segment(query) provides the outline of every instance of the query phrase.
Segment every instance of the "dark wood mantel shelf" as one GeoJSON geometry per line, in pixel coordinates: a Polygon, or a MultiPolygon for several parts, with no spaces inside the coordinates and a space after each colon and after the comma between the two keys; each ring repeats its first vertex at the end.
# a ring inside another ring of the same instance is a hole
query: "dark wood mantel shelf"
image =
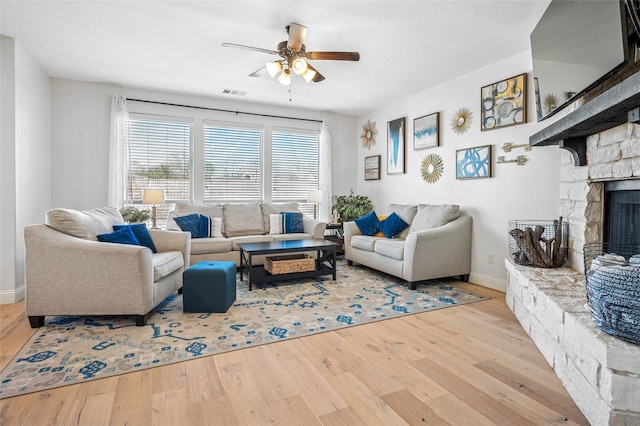
{"type": "Polygon", "coordinates": [[[629,121],[629,112],[640,107],[640,71],[629,77],[542,130],[529,137],[530,146],[558,145],[572,153],[576,166],[586,165],[587,161],[586,154],[586,137],[619,125],[629,121]]]}

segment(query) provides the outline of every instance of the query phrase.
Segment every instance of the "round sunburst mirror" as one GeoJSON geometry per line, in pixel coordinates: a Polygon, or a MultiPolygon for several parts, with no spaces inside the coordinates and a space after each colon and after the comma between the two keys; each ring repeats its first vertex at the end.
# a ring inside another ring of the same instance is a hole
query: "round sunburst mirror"
{"type": "Polygon", "coordinates": [[[459,108],[454,114],[454,116],[451,121],[451,127],[453,131],[457,134],[463,134],[469,129],[472,122],[473,117],[471,111],[467,108],[459,108]]]}
{"type": "Polygon", "coordinates": [[[443,162],[440,156],[436,154],[430,154],[423,159],[421,165],[421,170],[422,178],[428,183],[433,183],[437,182],[442,175],[443,171],[443,162]]]}
{"type": "Polygon", "coordinates": [[[366,124],[363,125],[363,133],[361,134],[362,144],[363,147],[369,149],[375,144],[375,137],[378,132],[375,127],[376,123],[368,120],[366,124]]]}

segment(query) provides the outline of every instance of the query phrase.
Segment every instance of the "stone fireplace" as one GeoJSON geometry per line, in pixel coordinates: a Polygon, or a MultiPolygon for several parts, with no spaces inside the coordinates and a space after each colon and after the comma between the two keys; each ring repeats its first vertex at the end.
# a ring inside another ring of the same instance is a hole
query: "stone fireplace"
{"type": "Polygon", "coordinates": [[[585,244],[602,243],[604,234],[605,188],[612,182],[640,182],[640,122],[629,112],[629,120],[626,113],[633,109],[636,115],[640,101],[640,72],[621,84],[615,87],[613,100],[610,93],[600,96],[532,137],[530,141],[531,145],[544,145],[557,144],[571,153],[563,154],[560,177],[560,213],[569,223],[569,260],[563,268],[547,269],[516,265],[509,259],[504,260],[508,275],[506,302],[562,382],[569,393],[592,425],[640,424],[640,346],[625,342],[602,332],[593,322],[586,299],[583,254],[585,244]]]}

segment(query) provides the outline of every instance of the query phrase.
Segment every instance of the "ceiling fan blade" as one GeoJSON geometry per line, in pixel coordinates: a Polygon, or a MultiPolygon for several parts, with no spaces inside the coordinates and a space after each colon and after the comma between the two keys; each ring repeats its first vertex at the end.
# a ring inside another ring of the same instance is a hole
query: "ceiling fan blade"
{"type": "Polygon", "coordinates": [[[301,50],[308,28],[302,25],[295,23],[291,23],[286,29],[289,36],[287,44],[288,48],[295,52],[297,52],[301,50]]]}
{"type": "Polygon", "coordinates": [[[266,70],[266,67],[264,66],[259,69],[248,75],[251,77],[259,77],[265,74],[266,70]]]}
{"type": "Polygon", "coordinates": [[[307,52],[306,57],[311,60],[332,60],[355,61],[359,61],[360,57],[359,52],[340,52],[322,51],[317,52],[307,52]]]}
{"type": "Polygon", "coordinates": [[[238,44],[230,43],[225,43],[227,42],[223,43],[222,44],[223,47],[228,47],[237,48],[254,51],[271,54],[278,54],[278,52],[273,50],[266,49],[255,47],[238,44]]]}
{"type": "Polygon", "coordinates": [[[315,71],[315,74],[311,81],[312,81],[315,83],[320,82],[326,78],[320,74],[314,67],[309,64],[307,66],[309,70],[315,71]]]}

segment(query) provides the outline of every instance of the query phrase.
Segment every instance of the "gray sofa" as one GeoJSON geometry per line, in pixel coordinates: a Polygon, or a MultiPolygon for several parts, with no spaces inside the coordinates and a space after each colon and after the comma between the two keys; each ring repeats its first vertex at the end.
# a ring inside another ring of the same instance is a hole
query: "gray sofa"
{"type": "Polygon", "coordinates": [[[390,215],[393,211],[411,226],[394,238],[387,238],[383,236],[364,236],[355,222],[344,222],[344,235],[345,257],[351,265],[355,262],[408,281],[410,289],[415,289],[417,282],[430,279],[459,276],[462,281],[468,281],[471,268],[471,241],[472,219],[468,214],[460,213],[458,205],[410,205],[390,204],[385,213],[390,215]]]}
{"type": "Polygon", "coordinates": [[[145,325],[151,310],[174,292],[182,288],[182,273],[189,264],[190,234],[185,232],[169,232],[158,230],[150,230],[150,235],[158,253],[144,246],[99,242],[96,235],[113,232],[113,225],[123,224],[124,220],[116,208],[106,207],[85,211],[62,209],[49,210],[46,216],[46,224],[29,225],[24,228],[25,250],[26,312],[33,328],[42,326],[46,315],[119,315],[134,316],[138,326],[145,325]]]}
{"type": "MultiPolygon", "coordinates": [[[[266,242],[289,239],[320,239],[324,238],[326,223],[315,220],[307,216],[303,216],[303,233],[279,233],[272,229],[271,215],[277,215],[282,212],[299,212],[299,207],[297,203],[282,203],[250,202],[248,203],[228,203],[197,205],[185,203],[177,203],[174,211],[169,213],[166,229],[174,231],[181,229],[173,218],[195,213],[217,219],[220,229],[216,236],[204,238],[192,238],[190,253],[191,264],[203,261],[233,261],[240,266],[240,253],[238,243],[266,242]]],[[[256,264],[263,262],[263,257],[257,256],[255,260],[256,264]]]]}

